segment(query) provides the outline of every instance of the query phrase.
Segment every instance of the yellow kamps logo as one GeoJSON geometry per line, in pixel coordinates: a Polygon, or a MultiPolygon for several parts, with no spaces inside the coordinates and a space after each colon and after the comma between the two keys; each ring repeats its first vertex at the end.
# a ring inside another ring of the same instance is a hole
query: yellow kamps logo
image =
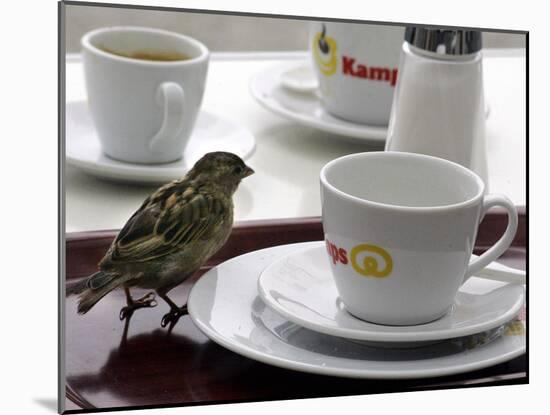
{"type": "Polygon", "coordinates": [[[359,274],[363,276],[379,278],[389,277],[393,269],[393,261],[391,255],[384,249],[379,246],[372,244],[360,244],[351,249],[348,261],[348,253],[346,249],[337,246],[326,239],[327,250],[334,264],[340,263],[346,266],[350,261],[354,270],[359,274]]]}
{"type": "Polygon", "coordinates": [[[326,36],[326,28],[323,23],[322,32],[316,34],[313,39],[313,43],[312,47],[314,58],[321,72],[325,75],[329,76],[335,73],[337,69],[337,46],[336,42],[333,38],[326,36]]]}
{"type": "Polygon", "coordinates": [[[354,247],[351,251],[351,264],[355,271],[364,276],[370,276],[380,278],[386,277],[391,274],[393,267],[393,262],[391,256],[382,248],[378,246],[369,244],[362,244],[354,247]],[[378,255],[383,261],[383,263],[379,265],[377,258],[378,255]],[[362,263],[360,263],[358,259],[362,257],[362,263]],[[377,256],[369,255],[371,254],[377,254],[377,256]]]}

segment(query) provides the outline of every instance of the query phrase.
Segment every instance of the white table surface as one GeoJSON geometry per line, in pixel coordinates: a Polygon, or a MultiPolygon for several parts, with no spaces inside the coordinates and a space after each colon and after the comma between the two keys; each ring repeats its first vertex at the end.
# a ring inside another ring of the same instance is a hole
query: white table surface
{"type": "MultiPolygon", "coordinates": [[[[299,53],[212,54],[203,106],[205,110],[222,115],[246,126],[256,138],[256,151],[247,162],[257,172],[242,182],[235,196],[235,220],[286,218],[317,216],[321,214],[318,177],[321,167],[330,160],[346,154],[372,150],[383,150],[383,144],[369,145],[358,143],[300,125],[269,112],[258,104],[249,93],[248,84],[252,75],[289,59],[307,59],[307,54],[299,53]]],[[[495,50],[484,50],[484,76],[486,99],[491,110],[486,125],[490,189],[492,193],[505,193],[517,206],[524,206],[526,198],[526,60],[524,50],[495,50]]],[[[115,183],[95,178],[69,165],[65,166],[66,232],[121,228],[125,222],[155,187],[115,183]]],[[[78,55],[68,56],[66,68],[66,102],[86,99],[82,66],[78,55]]]]}

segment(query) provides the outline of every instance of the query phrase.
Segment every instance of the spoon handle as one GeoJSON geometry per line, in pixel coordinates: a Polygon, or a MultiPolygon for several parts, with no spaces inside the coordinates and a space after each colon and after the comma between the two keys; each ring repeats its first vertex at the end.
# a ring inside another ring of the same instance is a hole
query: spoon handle
{"type": "Polygon", "coordinates": [[[526,284],[526,275],[525,271],[518,270],[511,268],[507,267],[507,270],[502,269],[498,269],[490,265],[476,272],[476,276],[492,280],[503,282],[519,284],[526,284]]]}

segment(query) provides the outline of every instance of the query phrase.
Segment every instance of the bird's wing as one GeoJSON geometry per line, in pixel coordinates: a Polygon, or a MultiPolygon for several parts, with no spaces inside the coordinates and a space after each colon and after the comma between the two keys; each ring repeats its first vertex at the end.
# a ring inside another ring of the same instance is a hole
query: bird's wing
{"type": "Polygon", "coordinates": [[[226,208],[222,200],[203,188],[190,186],[180,191],[168,191],[145,202],[142,206],[130,219],[115,240],[110,259],[115,262],[143,262],[169,254],[196,240],[206,238],[215,233],[224,221],[226,208]]]}

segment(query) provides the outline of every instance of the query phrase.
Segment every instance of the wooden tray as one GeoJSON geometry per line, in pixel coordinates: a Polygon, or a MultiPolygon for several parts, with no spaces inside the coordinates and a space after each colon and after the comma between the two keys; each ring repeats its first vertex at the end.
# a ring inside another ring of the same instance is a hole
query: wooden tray
{"type": "MultiPolygon", "coordinates": [[[[160,320],[168,308],[162,301],[153,309],[137,310],[127,326],[118,319],[119,310],[125,303],[124,291],[118,290],[107,296],[84,316],[76,314],[76,297],[66,298],[65,322],[66,336],[66,413],[121,407],[149,407],[322,397],[447,388],[455,387],[528,383],[526,355],[496,366],[460,375],[414,380],[355,380],[308,374],[277,368],[248,359],[225,349],[211,341],[198,330],[188,317],[183,317],[169,336],[160,326],[160,320]]],[[[251,251],[276,245],[323,239],[322,228],[319,217],[298,220],[242,222],[236,225],[226,246],[193,278],[173,290],[171,297],[183,304],[194,281],[208,269],[229,258],[251,251]]],[[[66,240],[66,275],[68,280],[84,277],[96,270],[96,265],[105,252],[117,231],[95,232],[68,234],[66,240]]],[[[503,264],[522,269],[526,269],[526,215],[522,208],[518,230],[513,246],[499,259],[503,264]]],[[[475,252],[480,254],[501,235],[506,223],[506,217],[500,213],[491,213],[486,216],[480,227],[475,252]]]]}

